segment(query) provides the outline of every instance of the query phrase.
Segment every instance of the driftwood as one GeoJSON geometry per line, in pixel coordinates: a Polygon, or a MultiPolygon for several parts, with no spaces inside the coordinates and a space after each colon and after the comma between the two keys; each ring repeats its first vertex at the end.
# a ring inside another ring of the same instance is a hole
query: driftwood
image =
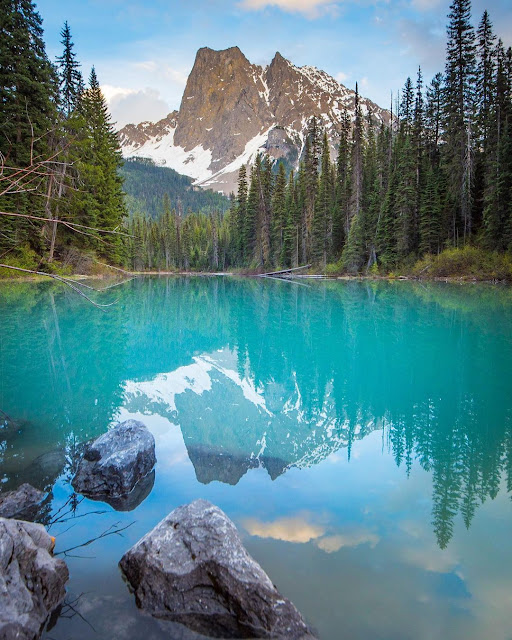
{"type": "Polygon", "coordinates": [[[107,307],[109,307],[116,303],[116,301],[108,304],[100,304],[95,302],[79,289],[76,285],[80,286],[84,286],[87,288],[92,288],[87,285],[72,281],[55,274],[26,269],[4,264],[0,264],[0,268],[2,268],[38,275],[48,277],[56,280],[65,284],[72,289],[82,297],[84,298],[94,306],[103,310],[107,307]]]}
{"type": "Polygon", "coordinates": [[[258,274],[258,277],[287,277],[285,276],[294,272],[310,268],[312,264],[308,264],[298,267],[292,268],[271,272],[264,273],[262,274],[258,274]]]}

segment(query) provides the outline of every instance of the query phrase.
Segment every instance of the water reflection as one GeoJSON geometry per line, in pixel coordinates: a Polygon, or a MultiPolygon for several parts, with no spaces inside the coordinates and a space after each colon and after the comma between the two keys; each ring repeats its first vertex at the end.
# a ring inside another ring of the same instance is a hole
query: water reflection
{"type": "MultiPolygon", "coordinates": [[[[309,289],[284,282],[224,279],[140,279],[115,290],[120,302],[106,315],[84,304],[58,285],[1,284],[0,407],[7,417],[0,424],[0,468],[7,487],[28,481],[47,490],[64,469],[71,469],[76,445],[98,435],[123,412],[159,415],[178,425],[199,482],[237,484],[248,471],[263,467],[274,481],[291,468],[310,468],[343,449],[350,458],[353,443],[381,429],[384,446],[408,475],[415,459],[433,476],[433,528],[442,549],[450,542],[455,516],[460,512],[468,528],[479,504],[497,495],[502,481],[512,491],[512,291],[481,286],[417,285],[406,283],[315,283],[309,289]]],[[[320,550],[333,551],[360,539],[374,545],[374,532],[343,532],[316,538],[320,550]]],[[[258,531],[282,530],[284,523],[262,523],[258,531]]]]}

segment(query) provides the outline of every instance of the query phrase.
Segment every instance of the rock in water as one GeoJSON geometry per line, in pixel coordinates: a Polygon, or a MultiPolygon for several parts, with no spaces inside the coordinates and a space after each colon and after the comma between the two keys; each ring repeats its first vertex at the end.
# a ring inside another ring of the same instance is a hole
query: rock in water
{"type": "Polygon", "coordinates": [[[234,524],[219,508],[204,500],[197,500],[173,511],[123,556],[120,566],[135,592],[137,605],[157,617],[181,623],[199,633],[218,638],[263,638],[312,639],[313,635],[300,614],[290,601],[281,596],[267,575],[244,548],[234,524]]]}
{"type": "Polygon", "coordinates": [[[15,520],[0,518],[0,639],[5,640],[31,640],[38,637],[49,615],[62,601],[65,595],[65,585],[69,576],[67,567],[64,561],[53,557],[51,553],[54,545],[54,539],[49,536],[42,525],[15,520]]]}
{"type": "Polygon", "coordinates": [[[15,490],[0,494],[0,517],[7,518],[16,518],[24,520],[32,520],[37,514],[38,508],[45,496],[43,492],[36,489],[29,484],[25,483],[15,490]]]}
{"type": "Polygon", "coordinates": [[[77,473],[72,484],[77,492],[94,499],[115,498],[123,496],[131,492],[137,484],[141,480],[151,472],[156,462],[154,437],[142,423],[134,420],[127,420],[104,434],[97,439],[87,448],[79,465],[77,473]]]}

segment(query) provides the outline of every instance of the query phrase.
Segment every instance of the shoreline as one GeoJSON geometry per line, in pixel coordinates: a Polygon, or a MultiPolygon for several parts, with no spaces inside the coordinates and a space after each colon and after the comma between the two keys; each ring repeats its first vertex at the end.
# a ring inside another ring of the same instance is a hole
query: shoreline
{"type": "MultiPolygon", "coordinates": [[[[402,275],[398,276],[363,275],[328,275],[321,273],[311,273],[287,277],[279,276],[268,276],[256,273],[244,273],[224,271],[215,272],[175,271],[128,271],[122,270],[122,274],[128,278],[147,277],[228,277],[263,278],[296,281],[306,280],[357,281],[417,282],[421,283],[436,282],[458,284],[475,284],[512,285],[511,280],[480,278],[473,276],[449,276],[423,277],[402,275]]],[[[41,275],[35,275],[12,276],[0,277],[0,283],[27,282],[44,282],[52,278],[41,275]]],[[[74,274],[62,277],[68,280],[73,281],[96,280],[106,280],[119,279],[114,274],[110,275],[104,273],[98,274],[74,274]]]]}

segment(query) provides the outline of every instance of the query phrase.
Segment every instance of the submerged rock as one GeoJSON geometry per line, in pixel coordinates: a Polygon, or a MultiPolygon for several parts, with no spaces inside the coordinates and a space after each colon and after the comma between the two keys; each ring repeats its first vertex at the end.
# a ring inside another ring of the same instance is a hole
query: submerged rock
{"type": "Polygon", "coordinates": [[[155,469],[142,478],[135,486],[131,492],[118,497],[102,496],[100,499],[108,504],[117,511],[122,512],[128,512],[133,510],[141,504],[149,495],[153,489],[155,478],[155,469]]]}
{"type": "Polygon", "coordinates": [[[16,518],[24,520],[33,520],[37,515],[40,505],[46,495],[26,482],[15,490],[0,494],[0,517],[5,518],[16,518]]]}
{"type": "Polygon", "coordinates": [[[156,462],[154,438],[143,423],[133,420],[127,420],[105,433],[88,446],[80,463],[72,485],[77,492],[93,499],[104,500],[125,496],[131,492],[141,480],[151,472],[156,462]]]}
{"type": "Polygon", "coordinates": [[[173,511],[123,556],[119,565],[135,592],[137,605],[156,617],[181,623],[195,631],[211,637],[224,638],[263,638],[312,639],[313,635],[295,606],[279,593],[267,575],[244,548],[234,524],[219,508],[204,500],[198,500],[173,511]]]}
{"type": "Polygon", "coordinates": [[[65,562],[52,556],[54,541],[47,533],[42,525],[11,519],[0,518],[0,639],[5,640],[31,640],[38,638],[49,615],[63,601],[65,594],[65,585],[69,577],[68,570],[65,562]]]}

